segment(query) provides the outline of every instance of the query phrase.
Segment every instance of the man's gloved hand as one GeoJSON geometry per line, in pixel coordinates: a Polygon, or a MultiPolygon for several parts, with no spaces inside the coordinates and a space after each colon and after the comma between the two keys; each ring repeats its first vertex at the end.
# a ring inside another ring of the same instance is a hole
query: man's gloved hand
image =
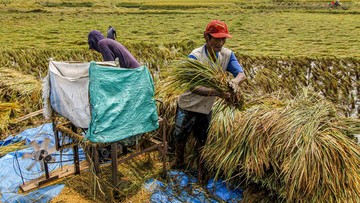
{"type": "Polygon", "coordinates": [[[217,96],[223,99],[229,99],[231,96],[231,94],[227,92],[222,92],[224,93],[221,93],[217,96]]]}
{"type": "Polygon", "coordinates": [[[234,81],[234,79],[233,79],[229,81],[228,80],[228,84],[233,91],[235,93],[239,91],[239,87],[238,83],[234,81]]]}
{"type": "Polygon", "coordinates": [[[115,66],[120,67],[120,65],[119,58],[117,56],[115,59],[115,66]]]}

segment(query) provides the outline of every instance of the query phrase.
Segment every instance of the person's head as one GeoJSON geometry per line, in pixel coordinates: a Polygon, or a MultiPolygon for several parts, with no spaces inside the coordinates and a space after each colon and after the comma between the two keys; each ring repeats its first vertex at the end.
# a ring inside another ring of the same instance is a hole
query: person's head
{"type": "Polygon", "coordinates": [[[101,32],[97,31],[98,30],[94,30],[90,32],[89,31],[88,38],[89,49],[92,49],[97,51],[100,52],[98,48],[98,42],[103,39],[104,39],[104,37],[101,32]]]}
{"type": "Polygon", "coordinates": [[[229,34],[227,25],[223,22],[218,20],[212,20],[207,26],[204,33],[204,37],[206,41],[206,46],[209,52],[210,53],[219,52],[223,49],[222,48],[226,41],[226,38],[231,38],[231,35],[229,34]]]}

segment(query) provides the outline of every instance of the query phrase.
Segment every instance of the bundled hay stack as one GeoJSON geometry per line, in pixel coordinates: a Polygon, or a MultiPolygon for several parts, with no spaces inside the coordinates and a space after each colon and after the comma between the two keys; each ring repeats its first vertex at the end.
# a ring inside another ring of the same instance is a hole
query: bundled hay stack
{"type": "Polygon", "coordinates": [[[203,150],[203,156],[211,170],[219,176],[225,177],[228,181],[238,184],[245,183],[244,186],[254,182],[286,202],[358,202],[360,198],[360,149],[351,135],[360,133],[360,123],[358,119],[351,119],[340,116],[334,105],[330,102],[323,100],[305,89],[303,93],[290,100],[282,102],[275,98],[263,98],[263,103],[254,105],[243,111],[217,111],[214,116],[207,143],[203,150]]]}
{"type": "MultiPolygon", "coordinates": [[[[204,64],[197,60],[189,59],[184,60],[179,60],[175,61],[168,66],[162,69],[162,78],[156,85],[158,91],[156,97],[160,99],[163,103],[163,115],[170,125],[174,123],[178,96],[184,93],[185,91],[196,88],[198,86],[206,86],[214,89],[220,92],[229,92],[232,94],[231,99],[227,101],[228,105],[235,105],[240,108],[244,102],[240,92],[234,93],[228,85],[229,77],[225,72],[221,70],[221,66],[218,64],[204,64]]],[[[171,135],[172,128],[168,128],[167,135],[171,135]]],[[[170,142],[172,142],[172,137],[167,137],[170,142]]]]}
{"type": "Polygon", "coordinates": [[[191,59],[182,60],[176,61],[168,68],[162,73],[165,79],[161,81],[160,85],[162,89],[159,94],[161,96],[166,99],[167,103],[170,103],[176,99],[178,95],[182,94],[188,90],[192,90],[199,86],[205,86],[213,89],[219,92],[227,92],[231,93],[231,97],[228,101],[227,99],[228,105],[232,105],[241,108],[244,99],[241,94],[241,92],[234,93],[228,84],[229,78],[230,77],[227,73],[223,71],[220,64],[213,63],[209,64],[205,64],[197,60],[191,59]]]}
{"type": "Polygon", "coordinates": [[[6,136],[6,133],[8,133],[8,129],[7,128],[10,121],[10,117],[12,112],[14,111],[18,111],[19,109],[19,105],[15,103],[1,103],[0,101],[0,139],[1,139],[6,136]],[[4,137],[3,135],[4,133],[4,137]]]}
{"type": "Polygon", "coordinates": [[[40,109],[41,101],[41,82],[32,76],[30,75],[25,75],[15,70],[7,68],[0,68],[0,137],[7,136],[10,121],[11,117],[19,116],[19,114],[26,114],[36,110],[40,109]]]}
{"type": "Polygon", "coordinates": [[[36,106],[38,107],[41,103],[41,89],[42,89],[40,80],[30,75],[26,75],[22,73],[12,69],[6,68],[0,68],[0,97],[11,102],[18,101],[16,102],[27,104],[26,106],[32,107],[36,106]]]}
{"type": "MultiPolygon", "coordinates": [[[[213,119],[207,143],[202,151],[203,157],[210,171],[217,177],[225,178],[227,182],[251,188],[245,194],[245,199],[260,203],[260,199],[250,195],[255,194],[254,185],[266,192],[257,191],[261,196],[263,202],[358,202],[360,198],[360,149],[352,135],[360,133],[360,121],[356,119],[346,118],[339,114],[339,109],[332,103],[325,100],[309,89],[304,89],[298,95],[294,97],[286,93],[263,95],[250,87],[242,86],[241,100],[231,102],[219,100],[214,108],[213,119]]],[[[227,86],[227,76],[208,65],[195,61],[187,60],[171,70],[164,83],[164,94],[173,95],[195,87],[199,85],[213,88],[219,91],[230,91],[227,86]]]]}

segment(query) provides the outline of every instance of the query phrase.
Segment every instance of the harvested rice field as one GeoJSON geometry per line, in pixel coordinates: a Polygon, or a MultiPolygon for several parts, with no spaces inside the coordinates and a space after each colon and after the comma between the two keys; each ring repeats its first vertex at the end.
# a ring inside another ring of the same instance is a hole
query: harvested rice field
{"type": "MultiPolygon", "coordinates": [[[[49,60],[78,62],[101,61],[102,55],[88,49],[87,34],[95,28],[105,34],[110,25],[116,28],[118,41],[127,47],[138,61],[149,68],[154,80],[155,98],[162,101],[159,111],[166,119],[169,127],[165,129],[170,143],[176,108],[176,99],[181,92],[199,85],[210,87],[219,91],[229,91],[226,80],[228,76],[214,72],[207,64],[193,63],[185,58],[192,50],[204,44],[203,32],[208,22],[213,19],[219,19],[227,23],[232,38],[227,40],[225,46],[233,51],[243,68],[247,78],[236,95],[232,94],[232,100],[217,100],[213,110],[213,121],[207,142],[202,152],[208,178],[213,177],[224,180],[230,187],[243,189],[243,202],[360,202],[360,149],[356,138],[360,133],[360,2],[356,0],[341,1],[338,7],[330,6],[331,1],[303,0],[209,0],[205,2],[198,0],[129,0],[121,1],[99,0],[50,0],[42,1],[0,0],[0,140],[19,133],[26,129],[50,122],[37,112],[45,107],[42,98],[42,81],[48,73],[49,60]]],[[[49,202],[54,203],[77,202],[150,202],[151,193],[144,189],[144,183],[150,179],[166,180],[161,177],[162,166],[160,153],[153,151],[118,166],[120,184],[115,187],[111,184],[111,166],[101,167],[101,174],[98,178],[90,170],[77,175],[68,176],[54,182],[66,185],[61,193],[49,202]]],[[[187,147],[187,170],[193,174],[198,160],[192,156],[192,149],[196,144],[192,139],[187,147]]],[[[22,142],[0,148],[0,158],[11,152],[25,148],[22,142]]],[[[171,153],[167,161],[168,169],[172,158],[171,153]]]]}

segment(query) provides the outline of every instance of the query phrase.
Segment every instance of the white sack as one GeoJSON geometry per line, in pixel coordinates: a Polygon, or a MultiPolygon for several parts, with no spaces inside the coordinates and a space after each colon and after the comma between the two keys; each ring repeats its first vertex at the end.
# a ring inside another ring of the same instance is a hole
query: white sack
{"type": "MultiPolygon", "coordinates": [[[[83,128],[88,128],[91,119],[88,93],[89,79],[89,67],[90,63],[73,63],[50,61],[49,64],[49,70],[48,72],[50,84],[50,101],[52,109],[71,121],[71,123],[78,127],[83,128]]],[[[43,94],[44,102],[46,105],[46,95],[43,94]]],[[[45,105],[44,108],[47,109],[45,105]]],[[[46,112],[43,113],[46,115],[46,112]]]]}

